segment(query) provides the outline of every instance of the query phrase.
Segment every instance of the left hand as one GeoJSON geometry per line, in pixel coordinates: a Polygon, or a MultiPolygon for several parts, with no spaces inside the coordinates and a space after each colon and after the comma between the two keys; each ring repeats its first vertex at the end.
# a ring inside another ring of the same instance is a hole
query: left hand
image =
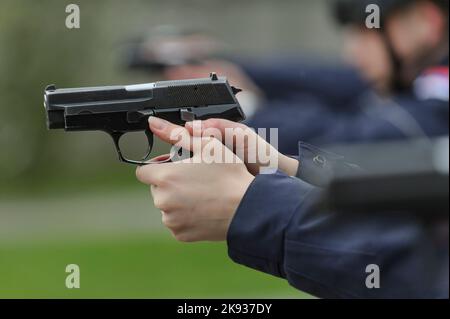
{"type": "Polygon", "coordinates": [[[151,186],[151,191],[155,206],[162,211],[162,222],[170,229],[177,240],[186,242],[201,241],[218,241],[226,239],[229,226],[239,204],[249,186],[254,178],[247,170],[243,162],[218,140],[213,138],[192,137],[186,129],[158,118],[151,117],[149,121],[152,132],[161,139],[172,144],[176,144],[193,152],[193,158],[172,163],[154,164],[138,167],[136,171],[137,178],[143,183],[151,186]],[[206,148],[221,151],[223,156],[234,159],[234,163],[229,164],[213,162],[214,153],[202,151],[206,148]],[[196,142],[200,145],[200,149],[191,146],[196,142]]]}

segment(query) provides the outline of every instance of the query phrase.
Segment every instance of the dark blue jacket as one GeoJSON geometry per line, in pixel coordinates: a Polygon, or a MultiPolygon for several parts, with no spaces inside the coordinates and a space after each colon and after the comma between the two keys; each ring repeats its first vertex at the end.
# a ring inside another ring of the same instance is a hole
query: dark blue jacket
{"type": "Polygon", "coordinates": [[[317,205],[322,190],[313,184],[323,185],[332,171],[344,164],[349,170],[353,166],[344,162],[342,158],[333,156],[317,148],[300,143],[300,166],[298,178],[287,176],[281,173],[274,174],[258,175],[250,186],[239,206],[228,231],[228,246],[229,256],[237,263],[286,279],[293,286],[320,298],[448,298],[449,274],[448,220],[439,222],[437,226],[447,225],[444,234],[433,231],[433,227],[427,226],[412,216],[390,212],[368,215],[364,214],[358,217],[320,210],[317,205]],[[369,289],[366,285],[366,266],[376,264],[380,270],[380,288],[369,289]],[[317,165],[315,159],[318,154],[325,159],[326,166],[317,165]]]}
{"type": "Polygon", "coordinates": [[[266,91],[271,102],[284,100],[251,120],[250,124],[256,127],[280,127],[280,149],[291,154],[299,153],[300,168],[297,178],[287,176],[281,173],[256,176],[241,202],[228,231],[228,244],[229,256],[236,262],[267,273],[284,278],[294,287],[319,297],[338,298],[449,298],[449,266],[448,219],[439,225],[446,225],[444,233],[437,236],[430,225],[426,227],[413,217],[387,212],[357,217],[320,210],[317,205],[322,192],[320,187],[337,166],[349,165],[339,158],[302,142],[298,150],[298,140],[316,141],[320,144],[339,142],[368,141],[423,136],[448,135],[448,66],[447,76],[435,78],[426,75],[417,81],[415,90],[395,97],[386,103],[377,99],[357,80],[338,80],[337,72],[327,76],[324,71],[303,71],[293,68],[273,68],[279,71],[268,72],[265,76],[251,74],[258,79],[257,84],[266,91]],[[371,264],[378,264],[380,271],[381,287],[372,289],[366,288],[366,267],[371,264]],[[326,159],[327,165],[320,166],[313,160],[318,154],[326,159]]]}
{"type": "MultiPolygon", "coordinates": [[[[299,64],[274,63],[262,68],[248,66],[244,68],[267,96],[267,104],[246,123],[253,128],[278,128],[278,148],[282,153],[296,154],[298,140],[321,146],[334,143],[388,140],[413,137],[448,135],[448,83],[447,86],[447,97],[434,93],[437,98],[423,98],[417,94],[424,87],[430,86],[427,82],[433,82],[433,78],[406,91],[398,94],[386,100],[377,97],[355,71],[346,68],[310,67],[299,64]]],[[[442,63],[447,67],[447,84],[448,82],[448,60],[442,63]]]]}

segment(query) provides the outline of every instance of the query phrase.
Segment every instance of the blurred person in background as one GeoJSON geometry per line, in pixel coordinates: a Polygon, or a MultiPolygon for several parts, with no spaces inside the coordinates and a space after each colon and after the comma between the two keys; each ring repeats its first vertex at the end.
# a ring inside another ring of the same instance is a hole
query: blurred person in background
{"type": "Polygon", "coordinates": [[[380,0],[376,1],[340,0],[333,4],[338,23],[345,26],[344,52],[346,60],[354,67],[343,67],[315,66],[301,61],[269,59],[263,64],[242,61],[238,64],[222,60],[210,60],[203,63],[168,67],[164,75],[169,79],[202,77],[212,70],[229,77],[230,82],[244,89],[240,97],[249,119],[245,124],[257,128],[278,128],[279,140],[279,151],[295,155],[298,140],[320,145],[341,142],[360,142],[423,136],[448,135],[448,0],[380,0]],[[366,7],[370,4],[378,4],[381,9],[381,29],[366,28],[366,7]]]}
{"type": "MultiPolygon", "coordinates": [[[[340,157],[305,143],[299,143],[298,158],[292,158],[278,153],[278,171],[274,174],[259,174],[261,166],[259,162],[252,163],[231,153],[237,148],[252,152],[243,141],[244,145],[223,145],[223,141],[209,137],[192,136],[200,140],[202,148],[217,146],[236,160],[234,164],[209,163],[203,152],[193,152],[193,157],[200,159],[197,164],[181,162],[141,166],[136,171],[138,180],[150,186],[155,206],[161,210],[163,222],[180,242],[227,240],[229,257],[240,264],[286,279],[292,286],[319,297],[338,298],[448,298],[449,276],[448,216],[425,227],[414,215],[385,212],[355,216],[343,215],[319,208],[321,189],[336,170],[351,170],[360,169],[340,157]],[[367,286],[367,268],[370,264],[380,268],[381,285],[374,290],[367,286]]],[[[366,71],[365,78],[371,80],[379,95],[390,96],[388,105],[381,103],[343,109],[352,98],[364,92],[346,82],[333,82],[335,87],[323,92],[323,98],[333,100],[340,96],[344,98],[336,111],[331,105],[318,109],[314,122],[304,123],[301,118],[293,118],[292,109],[282,123],[295,122],[298,127],[321,125],[322,141],[342,141],[371,140],[409,136],[419,132],[428,136],[448,134],[448,117],[447,2],[429,0],[393,1],[373,1],[379,4],[384,15],[382,30],[376,31],[358,28],[352,19],[356,53],[365,46],[373,62],[366,62],[367,56],[359,56],[358,64],[366,71]],[[346,85],[353,93],[340,91],[340,85],[346,85]]],[[[148,122],[153,133],[163,140],[172,144],[178,143],[176,131],[188,135],[193,133],[193,123],[187,123],[185,129],[151,116],[148,122]]],[[[268,87],[290,87],[293,94],[306,88],[320,92],[323,85],[313,87],[293,70],[289,69],[284,73],[263,79],[274,81],[268,87]]],[[[258,139],[257,148],[270,149],[270,145],[242,124],[214,119],[202,122],[202,129],[215,128],[222,132],[227,128],[239,128],[258,139]]],[[[178,77],[185,71],[191,76],[194,72],[190,66],[178,68],[178,77]]],[[[300,140],[304,132],[287,132],[300,140]]],[[[185,141],[182,147],[193,150],[190,142],[185,141]]],[[[330,78],[323,74],[317,80],[326,82],[330,78]]],[[[272,105],[273,112],[281,112],[278,106],[272,105]]],[[[362,1],[351,1],[355,7],[362,1]]]]}

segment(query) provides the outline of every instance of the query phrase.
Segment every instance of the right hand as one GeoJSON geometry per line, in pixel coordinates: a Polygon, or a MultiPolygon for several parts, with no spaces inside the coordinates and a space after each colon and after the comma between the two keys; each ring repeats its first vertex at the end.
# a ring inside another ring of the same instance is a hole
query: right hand
{"type": "Polygon", "coordinates": [[[222,143],[235,153],[245,164],[249,172],[254,175],[259,174],[264,168],[278,169],[290,176],[295,176],[299,165],[298,161],[280,153],[276,149],[249,127],[243,124],[223,119],[211,119],[202,121],[187,122],[185,125],[191,135],[201,134],[204,138],[212,134],[216,138],[218,138],[214,132],[214,130],[219,133],[222,138],[222,143]],[[228,132],[232,132],[232,138],[226,138],[228,128],[228,132]]]}

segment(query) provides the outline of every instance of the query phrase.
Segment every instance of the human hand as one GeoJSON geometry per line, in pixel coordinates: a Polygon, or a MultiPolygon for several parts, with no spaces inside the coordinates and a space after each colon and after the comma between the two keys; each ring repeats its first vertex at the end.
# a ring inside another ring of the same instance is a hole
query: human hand
{"type": "Polygon", "coordinates": [[[196,136],[212,136],[220,140],[244,162],[249,172],[255,176],[266,169],[278,169],[291,176],[295,176],[297,172],[299,164],[297,160],[280,153],[269,143],[252,129],[242,123],[238,123],[223,119],[208,119],[210,120],[189,122],[185,125],[191,135],[196,136]]]}
{"type": "Polygon", "coordinates": [[[177,240],[186,242],[199,241],[214,241],[225,240],[229,226],[237,208],[247,189],[254,178],[247,170],[243,162],[218,140],[210,137],[194,137],[184,128],[158,118],[151,117],[149,121],[152,132],[162,140],[178,146],[193,152],[193,157],[173,163],[154,164],[138,167],[136,171],[137,178],[143,183],[151,186],[151,191],[155,206],[162,211],[162,220],[165,226],[169,228],[177,240]],[[221,158],[234,159],[231,163],[220,162],[221,158]]]}

